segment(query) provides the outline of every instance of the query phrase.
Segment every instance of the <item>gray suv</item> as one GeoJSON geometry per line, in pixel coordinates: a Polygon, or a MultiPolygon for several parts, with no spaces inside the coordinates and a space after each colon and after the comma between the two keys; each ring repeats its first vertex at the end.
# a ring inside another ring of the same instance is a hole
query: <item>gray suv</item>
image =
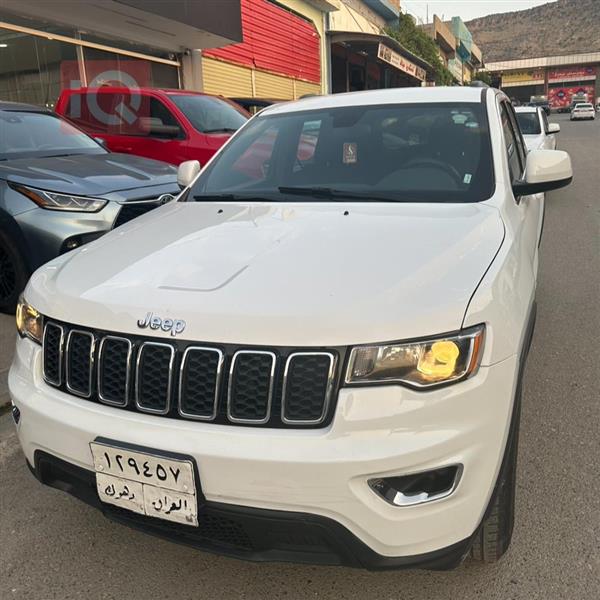
{"type": "Polygon", "coordinates": [[[179,192],[176,169],[166,163],[131,155],[110,153],[97,141],[51,111],[35,106],[0,101],[0,311],[12,311],[32,271],[54,257],[97,238],[113,228],[173,199],[179,192]]]}

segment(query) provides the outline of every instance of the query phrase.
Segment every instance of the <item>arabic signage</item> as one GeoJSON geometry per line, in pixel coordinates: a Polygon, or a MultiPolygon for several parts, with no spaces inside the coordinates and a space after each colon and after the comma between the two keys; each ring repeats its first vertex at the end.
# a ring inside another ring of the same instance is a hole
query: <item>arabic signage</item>
{"type": "Polygon", "coordinates": [[[502,85],[511,84],[535,82],[543,83],[544,79],[544,73],[540,70],[530,70],[526,71],[521,71],[505,73],[502,74],[502,85]]]}
{"type": "Polygon", "coordinates": [[[383,44],[379,42],[378,51],[378,58],[383,61],[408,74],[422,81],[426,80],[426,71],[383,44]]]}
{"type": "Polygon", "coordinates": [[[585,67],[573,67],[551,70],[549,71],[548,76],[549,81],[567,81],[588,80],[596,78],[595,68],[590,66],[585,67]]]}

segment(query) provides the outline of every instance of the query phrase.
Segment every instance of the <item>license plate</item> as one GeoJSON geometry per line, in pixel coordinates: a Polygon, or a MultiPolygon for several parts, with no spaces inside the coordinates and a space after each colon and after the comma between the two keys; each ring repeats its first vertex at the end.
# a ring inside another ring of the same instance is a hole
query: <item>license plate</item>
{"type": "Polygon", "coordinates": [[[173,458],[147,452],[115,446],[101,442],[92,442],[90,446],[93,455],[97,489],[101,501],[144,515],[194,526],[198,526],[197,511],[197,499],[193,464],[191,460],[173,458]]]}

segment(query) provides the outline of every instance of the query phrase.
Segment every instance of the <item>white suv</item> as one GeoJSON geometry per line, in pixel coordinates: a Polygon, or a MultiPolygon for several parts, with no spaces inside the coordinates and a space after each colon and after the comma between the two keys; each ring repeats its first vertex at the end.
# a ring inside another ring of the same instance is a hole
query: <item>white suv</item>
{"type": "Polygon", "coordinates": [[[207,550],[255,560],[286,560],[358,566],[452,568],[468,556],[491,562],[506,552],[512,532],[521,381],[534,324],[538,250],[543,220],[543,192],[569,184],[573,174],[568,154],[556,150],[526,150],[510,100],[495,89],[454,88],[387,89],[315,98],[269,107],[249,121],[191,182],[197,164],[182,164],[181,180],[189,185],[178,200],[44,266],[31,277],[17,316],[19,336],[9,381],[19,439],[31,470],[41,482],[66,491],[95,506],[112,519],[207,550]]]}

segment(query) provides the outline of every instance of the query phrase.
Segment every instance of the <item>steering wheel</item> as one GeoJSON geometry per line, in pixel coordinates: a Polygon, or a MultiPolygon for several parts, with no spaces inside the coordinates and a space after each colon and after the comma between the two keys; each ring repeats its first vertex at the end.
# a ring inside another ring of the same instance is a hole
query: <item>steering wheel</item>
{"type": "Polygon", "coordinates": [[[451,165],[440,160],[432,158],[413,158],[403,165],[403,168],[418,166],[431,166],[444,171],[455,179],[455,181],[459,184],[463,183],[463,178],[457,170],[451,165]]]}

